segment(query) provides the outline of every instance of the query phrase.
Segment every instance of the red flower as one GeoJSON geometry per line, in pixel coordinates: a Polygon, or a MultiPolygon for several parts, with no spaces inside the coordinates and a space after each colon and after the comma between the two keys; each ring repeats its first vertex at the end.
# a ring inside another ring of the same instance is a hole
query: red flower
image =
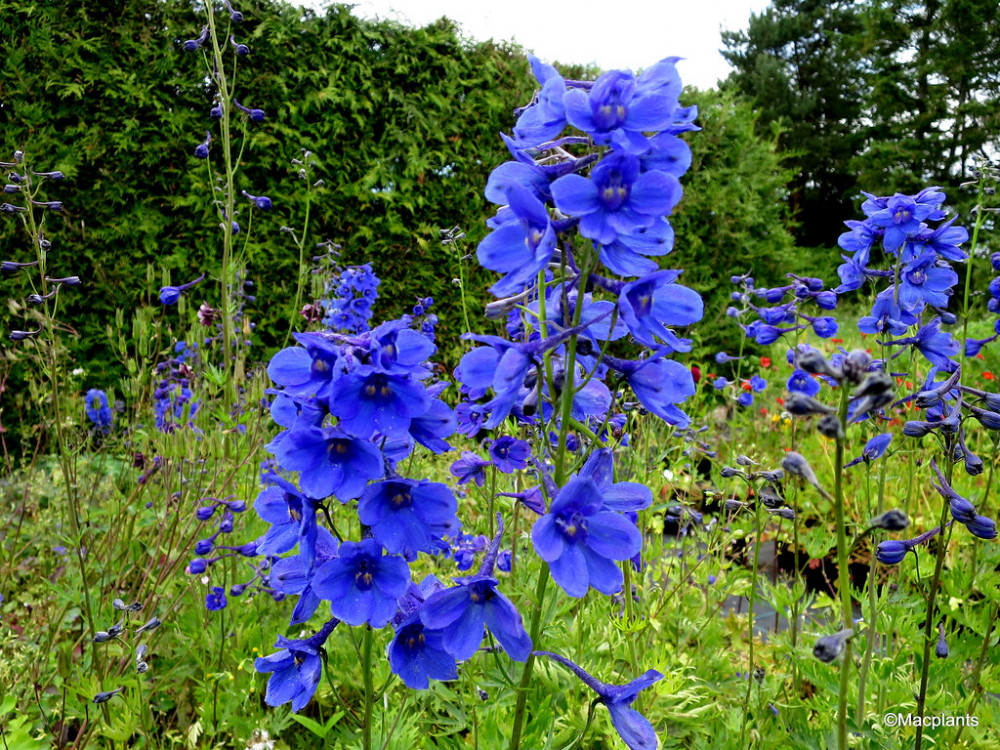
{"type": "Polygon", "coordinates": [[[768,368],[771,366],[771,359],[763,355],[760,360],[761,367],[768,368]]]}
{"type": "Polygon", "coordinates": [[[987,371],[983,373],[983,378],[989,380],[993,380],[995,377],[993,373],[988,371],[987,371]]]}

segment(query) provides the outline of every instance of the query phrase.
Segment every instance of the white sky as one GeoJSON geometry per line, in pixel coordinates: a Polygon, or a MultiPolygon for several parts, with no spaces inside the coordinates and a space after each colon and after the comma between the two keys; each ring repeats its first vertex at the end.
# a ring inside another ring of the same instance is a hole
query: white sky
{"type": "MultiPolygon", "coordinates": [[[[769,5],[769,0],[574,0],[355,0],[354,14],[366,18],[390,18],[414,26],[424,26],[444,15],[458,22],[465,36],[480,40],[515,41],[547,62],[595,64],[604,69],[641,69],[669,56],[686,58],[678,66],[683,82],[704,89],[714,87],[718,79],[727,77],[730,68],[718,51],[721,47],[720,28],[731,30],[745,28],[751,12],[759,12],[769,5]]],[[[324,0],[297,0],[303,4],[319,8],[324,0]]]]}

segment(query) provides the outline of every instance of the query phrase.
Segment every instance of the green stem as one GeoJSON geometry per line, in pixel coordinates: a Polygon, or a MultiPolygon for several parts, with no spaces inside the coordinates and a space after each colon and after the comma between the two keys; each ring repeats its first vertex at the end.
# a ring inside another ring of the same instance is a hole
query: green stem
{"type": "MultiPolygon", "coordinates": [[[[220,121],[225,172],[226,186],[224,197],[226,214],[223,218],[223,251],[220,284],[221,303],[220,310],[223,327],[223,373],[230,373],[233,367],[231,359],[233,344],[233,322],[231,317],[229,284],[233,239],[232,225],[235,205],[234,184],[235,171],[232,152],[231,121],[234,97],[227,81],[216,29],[212,3],[207,3],[206,8],[212,46],[212,56],[209,73],[216,80],[219,90],[223,115],[220,121]]],[[[234,379],[227,376],[223,388],[224,406],[227,417],[232,415],[234,379]]]]}
{"type": "Polygon", "coordinates": [[[370,626],[366,626],[364,638],[362,662],[364,691],[365,696],[364,711],[362,723],[362,744],[363,750],[371,750],[372,746],[371,738],[374,695],[372,669],[372,652],[373,630],[370,626]]]}
{"type": "Polygon", "coordinates": [[[744,703],[744,708],[740,734],[741,738],[740,746],[747,746],[746,733],[750,709],[750,701],[752,688],[754,680],[755,660],[755,649],[754,622],[757,584],[757,572],[759,564],[759,554],[762,528],[761,527],[760,504],[756,503],[754,507],[754,527],[755,531],[753,565],[751,572],[751,588],[748,606],[749,665],[747,677],[747,688],[744,703]]]}
{"type": "MultiPolygon", "coordinates": [[[[853,624],[849,566],[849,542],[847,534],[844,506],[843,473],[845,446],[845,438],[841,436],[836,439],[835,466],[835,483],[834,498],[838,561],[837,585],[841,600],[843,625],[843,629],[851,629],[853,624]]],[[[852,652],[852,641],[848,639],[840,666],[840,675],[838,705],[838,747],[842,750],[847,750],[847,703],[852,652]]],[[[847,384],[841,384],[838,417],[841,425],[846,423],[849,394],[847,384]]]]}
{"type": "MultiPolygon", "coordinates": [[[[535,658],[534,651],[527,658],[518,687],[512,731],[508,750],[519,750],[521,741],[528,688],[533,670],[535,658]]],[[[550,575],[548,565],[543,562],[536,582],[535,599],[535,609],[532,616],[530,635],[534,650],[537,649],[544,607],[544,597],[550,575]]]]}

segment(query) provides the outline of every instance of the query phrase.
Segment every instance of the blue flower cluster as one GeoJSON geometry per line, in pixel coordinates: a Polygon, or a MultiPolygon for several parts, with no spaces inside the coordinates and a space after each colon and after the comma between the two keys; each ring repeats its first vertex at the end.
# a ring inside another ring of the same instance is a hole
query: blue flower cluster
{"type": "Polygon", "coordinates": [[[429,359],[437,349],[427,336],[407,326],[417,318],[409,315],[362,333],[297,333],[298,344],[273,356],[267,372],[277,387],[270,414],[283,430],[266,446],[280,471],[298,473],[297,483],[274,471],[266,471],[254,509],[271,528],[254,542],[255,552],[270,561],[268,584],[280,593],[297,597],[290,623],[307,623],[322,602],[328,602],[332,619],[312,638],[294,642],[279,637],[277,653],[257,661],[258,670],[271,672],[266,699],[271,706],[290,701],[296,711],[312,697],[322,667],[315,654],[337,624],[382,628],[391,623],[396,633],[387,650],[391,667],[410,688],[426,689],[431,679],[455,679],[458,661],[469,659],[480,647],[484,624],[513,659],[525,660],[532,647],[515,606],[500,592],[494,573],[502,531],[491,541],[477,573],[455,579],[455,585],[447,588],[431,576],[418,585],[411,579],[410,566],[420,555],[454,554],[461,571],[471,568],[476,550],[486,548],[486,540],[461,534],[456,495],[445,484],[400,475],[401,465],[418,444],[437,454],[451,449],[446,440],[456,429],[454,413],[439,397],[447,383],[433,381],[429,359]],[[329,502],[352,508],[363,535],[354,540],[334,535],[319,519],[329,517],[329,502]]]}
{"type": "MultiPolygon", "coordinates": [[[[487,443],[489,459],[467,451],[451,468],[458,481],[484,485],[487,470],[503,473],[531,468],[538,475],[538,487],[515,498],[539,514],[531,533],[533,546],[564,593],[583,598],[591,588],[610,596],[623,590],[623,566],[642,552],[636,513],[652,504],[652,493],[640,484],[614,481],[614,445],[622,445],[627,412],[641,408],[683,431],[691,422],[679,405],[696,392],[693,371],[670,356],[691,351],[692,343],[674,330],[700,321],[704,309],[699,293],[678,283],[681,271],[661,269],[658,259],[673,250],[674,233],[667,217],[683,195],[678,178],[691,166],[691,150],[678,135],[695,129],[696,108],[680,106],[681,82],[672,57],[661,61],[637,76],[627,71],[609,71],[594,81],[567,80],[553,67],[531,57],[531,66],[541,87],[531,103],[521,111],[511,136],[502,136],[513,159],[497,167],[489,177],[485,197],[499,207],[476,254],[481,265],[502,275],[490,290],[499,299],[487,306],[487,317],[505,321],[506,336],[465,334],[478,345],[464,356],[455,372],[464,398],[455,411],[460,431],[472,438],[493,430],[509,433],[522,425],[538,435],[538,441],[520,447],[514,435],[499,434],[487,443]],[[638,358],[620,357],[613,348],[627,338],[643,350],[638,358]],[[566,473],[562,463],[567,453],[580,453],[577,473],[566,473]]],[[[646,722],[639,739],[615,723],[631,748],[655,746],[655,734],[646,722]]]]}
{"type": "Polygon", "coordinates": [[[939,188],[929,187],[912,196],[897,194],[890,197],[878,197],[867,193],[861,208],[867,218],[862,221],[847,221],[850,231],[840,235],[839,246],[848,253],[838,271],[842,283],[834,290],[838,293],[859,289],[870,279],[877,287],[878,279],[889,279],[889,285],[877,292],[871,312],[859,320],[859,329],[864,333],[895,338],[882,341],[884,347],[916,348],[937,370],[952,373],[958,366],[953,359],[959,352],[959,343],[940,325],[954,323],[957,317],[947,309],[952,291],[959,278],[949,262],[965,262],[969,256],[958,247],[969,239],[967,229],[955,225],[956,217],[948,218],[943,206],[946,196],[939,188]],[[869,267],[873,249],[879,244],[892,266],[888,269],[874,269],[869,267]],[[929,309],[937,316],[923,324],[922,317],[929,309]],[[918,328],[914,335],[906,335],[914,327],[918,328]]]}
{"type": "Polygon", "coordinates": [[[740,325],[745,335],[760,345],[765,346],[773,343],[785,334],[811,328],[819,338],[828,339],[836,335],[839,327],[835,318],[828,315],[810,315],[800,310],[802,303],[812,302],[822,311],[833,311],[837,305],[836,291],[826,290],[822,279],[787,274],[792,283],[772,288],[757,288],[753,277],[747,275],[733,276],[730,281],[741,288],[731,293],[731,299],[738,304],[727,308],[727,316],[739,320],[751,315],[757,317],[752,322],[740,325]],[[754,298],[773,306],[763,307],[753,304],[754,298]]]}
{"type": "Polygon", "coordinates": [[[189,346],[185,341],[178,341],[174,347],[174,357],[157,365],[156,372],[162,376],[153,392],[155,420],[156,428],[162,432],[171,433],[180,428],[193,426],[195,416],[200,406],[200,401],[195,399],[190,387],[193,376],[192,365],[197,358],[198,350],[197,344],[189,346]]]}
{"type": "Polygon", "coordinates": [[[93,425],[95,430],[103,434],[108,434],[111,430],[113,419],[112,411],[109,404],[106,393],[102,390],[96,389],[89,389],[85,397],[85,411],[88,418],[93,425]]]}
{"type": "MultiPolygon", "coordinates": [[[[967,339],[965,343],[965,357],[973,357],[978,355],[984,346],[1000,338],[1000,316],[994,322],[994,335],[983,339],[967,339]]],[[[988,307],[989,312],[1000,315],[1000,275],[990,281],[988,292],[990,296],[988,307]]],[[[991,254],[991,264],[994,272],[1000,273],[1000,252],[991,254]]]]}
{"type": "Polygon", "coordinates": [[[381,280],[374,274],[370,263],[360,266],[351,266],[343,269],[338,276],[326,283],[326,292],[332,296],[320,301],[325,313],[322,321],[325,327],[332,331],[344,333],[361,333],[369,330],[373,313],[372,306],[378,298],[377,288],[381,280]]]}

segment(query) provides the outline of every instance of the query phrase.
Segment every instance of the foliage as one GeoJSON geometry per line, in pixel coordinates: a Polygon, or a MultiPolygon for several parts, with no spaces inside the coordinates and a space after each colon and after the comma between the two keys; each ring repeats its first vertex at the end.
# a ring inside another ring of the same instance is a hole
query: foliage
{"type": "Polygon", "coordinates": [[[870,0],[828,3],[817,0],[776,0],[760,14],[751,14],[748,31],[724,32],[725,56],[736,69],[724,84],[751,100],[761,111],[761,129],[779,121],[786,130],[781,146],[791,152],[789,164],[801,173],[794,181],[792,203],[801,245],[820,246],[836,233],[860,187],[879,194],[911,193],[930,183],[947,188],[970,178],[973,153],[996,149],[999,105],[997,40],[1000,36],[1000,8],[991,0],[870,0]]]}

